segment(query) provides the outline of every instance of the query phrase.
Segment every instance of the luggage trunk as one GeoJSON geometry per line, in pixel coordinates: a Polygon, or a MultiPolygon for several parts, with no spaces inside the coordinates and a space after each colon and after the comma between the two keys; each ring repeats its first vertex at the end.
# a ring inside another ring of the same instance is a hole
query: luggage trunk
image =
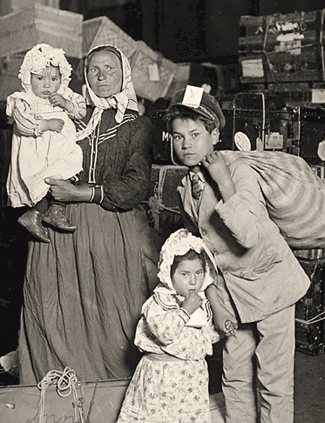
{"type": "Polygon", "coordinates": [[[233,150],[243,149],[235,141],[237,136],[244,133],[249,139],[251,146],[251,150],[268,150],[287,151],[287,144],[290,137],[292,122],[293,118],[298,118],[286,106],[282,98],[276,95],[255,92],[247,93],[236,93],[233,102],[233,150]]]}
{"type": "Polygon", "coordinates": [[[299,262],[311,280],[311,284],[309,289],[305,296],[296,304],[296,349],[301,352],[313,355],[324,353],[324,342],[325,320],[319,320],[324,319],[325,307],[324,291],[325,285],[325,259],[313,260],[307,260],[299,258],[299,262]]]}

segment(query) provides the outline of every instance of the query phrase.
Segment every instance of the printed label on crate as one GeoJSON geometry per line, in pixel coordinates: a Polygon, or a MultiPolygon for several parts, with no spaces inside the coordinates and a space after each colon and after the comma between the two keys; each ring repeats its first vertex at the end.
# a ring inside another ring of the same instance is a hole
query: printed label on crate
{"type": "Polygon", "coordinates": [[[243,77],[256,77],[260,78],[264,77],[263,62],[262,57],[257,59],[244,60],[241,62],[242,66],[242,71],[243,77]]]}
{"type": "Polygon", "coordinates": [[[283,135],[279,133],[275,132],[271,132],[273,133],[267,134],[265,136],[265,149],[283,149],[283,135]]]}
{"type": "Polygon", "coordinates": [[[148,65],[149,80],[152,81],[158,81],[160,80],[159,73],[159,69],[157,63],[153,63],[148,65]]]}
{"type": "Polygon", "coordinates": [[[312,89],[311,98],[311,102],[314,103],[325,103],[325,89],[312,89]]]}
{"type": "Polygon", "coordinates": [[[288,34],[281,34],[277,37],[277,41],[279,41],[281,45],[275,46],[275,51],[287,52],[293,55],[300,55],[301,53],[301,41],[304,37],[304,35],[302,34],[297,34],[292,33],[288,34]]]}
{"type": "Polygon", "coordinates": [[[245,133],[241,132],[237,132],[234,136],[234,141],[237,148],[241,151],[250,151],[251,149],[251,143],[248,137],[245,133]]]}

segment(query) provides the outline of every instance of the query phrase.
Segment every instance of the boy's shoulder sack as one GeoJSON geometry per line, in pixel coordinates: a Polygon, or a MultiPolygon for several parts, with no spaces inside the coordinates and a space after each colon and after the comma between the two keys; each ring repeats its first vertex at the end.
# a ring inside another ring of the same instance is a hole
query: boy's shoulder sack
{"type": "Polygon", "coordinates": [[[268,151],[222,151],[227,164],[242,158],[256,173],[261,190],[265,198],[270,218],[277,224],[282,235],[291,247],[298,249],[325,248],[325,184],[313,171],[303,158],[283,152],[268,151]]]}

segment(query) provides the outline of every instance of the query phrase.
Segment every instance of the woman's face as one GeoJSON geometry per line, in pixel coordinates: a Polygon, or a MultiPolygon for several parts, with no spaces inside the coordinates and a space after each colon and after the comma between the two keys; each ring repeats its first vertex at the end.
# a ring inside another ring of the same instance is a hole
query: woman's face
{"type": "Polygon", "coordinates": [[[107,51],[99,51],[92,55],[89,61],[87,76],[90,87],[97,96],[103,98],[107,98],[120,92],[122,88],[122,79],[123,79],[121,63],[118,57],[113,52],[107,51]]]}

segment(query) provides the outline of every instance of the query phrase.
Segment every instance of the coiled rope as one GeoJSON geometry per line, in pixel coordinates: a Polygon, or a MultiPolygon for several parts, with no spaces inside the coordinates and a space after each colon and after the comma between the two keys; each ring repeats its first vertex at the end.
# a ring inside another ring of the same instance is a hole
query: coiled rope
{"type": "Polygon", "coordinates": [[[73,396],[73,405],[75,412],[75,422],[85,423],[83,416],[83,403],[84,401],[82,397],[78,397],[78,394],[76,388],[76,384],[79,383],[74,370],[67,367],[62,372],[55,370],[49,371],[47,374],[37,385],[41,392],[38,408],[39,419],[39,423],[45,423],[44,417],[45,409],[45,395],[46,389],[50,386],[56,386],[56,391],[60,397],[68,397],[72,392],[73,396]]]}

